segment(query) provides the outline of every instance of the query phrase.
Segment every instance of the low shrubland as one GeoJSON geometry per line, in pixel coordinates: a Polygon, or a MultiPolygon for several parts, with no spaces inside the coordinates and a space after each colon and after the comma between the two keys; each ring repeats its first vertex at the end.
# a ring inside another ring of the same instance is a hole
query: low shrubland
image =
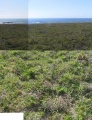
{"type": "Polygon", "coordinates": [[[0,112],[24,112],[25,116],[25,120],[79,120],[91,120],[92,118],[92,51],[84,51],[80,50],[70,51],[17,51],[19,50],[13,51],[15,50],[11,51],[3,50],[5,51],[0,51],[0,112]]]}
{"type": "Polygon", "coordinates": [[[29,31],[28,29],[29,35],[29,49],[34,50],[57,50],[55,51],[62,50],[91,50],[92,48],[92,23],[61,23],[57,24],[34,24],[29,26],[29,31]]]}
{"type": "Polygon", "coordinates": [[[24,50],[28,49],[28,25],[26,24],[0,24],[0,50],[7,50],[5,49],[10,50],[24,50]]]}
{"type": "Polygon", "coordinates": [[[56,50],[54,51],[63,50],[91,50],[92,48],[92,23],[62,23],[60,24],[34,24],[30,25],[24,24],[1,24],[0,27],[0,49],[3,50],[39,50],[43,51],[48,50],[56,50]]]}

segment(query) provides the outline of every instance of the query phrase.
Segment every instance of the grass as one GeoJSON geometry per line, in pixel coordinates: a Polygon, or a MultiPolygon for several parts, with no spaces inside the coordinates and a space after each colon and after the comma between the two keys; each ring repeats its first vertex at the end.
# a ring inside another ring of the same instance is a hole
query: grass
{"type": "Polygon", "coordinates": [[[11,50],[13,51],[5,50],[1,50],[0,53],[0,112],[24,112],[25,116],[25,120],[46,120],[44,119],[53,120],[90,120],[92,117],[92,51],[90,50],[78,50],[70,51],[66,50],[56,51],[37,51],[35,50],[31,51],[11,50]]]}

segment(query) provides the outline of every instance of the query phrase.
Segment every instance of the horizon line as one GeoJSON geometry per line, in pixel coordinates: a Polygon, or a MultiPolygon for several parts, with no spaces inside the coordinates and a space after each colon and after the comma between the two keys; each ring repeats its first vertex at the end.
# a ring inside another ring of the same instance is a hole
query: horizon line
{"type": "Polygon", "coordinates": [[[31,18],[92,18],[92,17],[28,17],[31,18]]]}

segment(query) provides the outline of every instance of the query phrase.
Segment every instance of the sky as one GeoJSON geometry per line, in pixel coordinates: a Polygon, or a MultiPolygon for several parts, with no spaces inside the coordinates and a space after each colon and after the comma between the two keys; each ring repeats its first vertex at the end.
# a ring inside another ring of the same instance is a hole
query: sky
{"type": "Polygon", "coordinates": [[[0,0],[0,18],[27,18],[28,16],[28,0],[0,0]]]}
{"type": "Polygon", "coordinates": [[[92,18],[92,0],[0,0],[0,18],[92,18]]]}
{"type": "Polygon", "coordinates": [[[28,0],[28,14],[29,18],[92,18],[92,0],[28,0]]]}

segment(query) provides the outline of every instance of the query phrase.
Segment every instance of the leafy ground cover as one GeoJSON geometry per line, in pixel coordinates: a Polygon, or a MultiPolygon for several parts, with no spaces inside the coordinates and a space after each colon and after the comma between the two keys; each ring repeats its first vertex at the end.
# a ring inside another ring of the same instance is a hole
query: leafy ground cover
{"type": "Polygon", "coordinates": [[[60,24],[37,24],[29,25],[29,31],[28,29],[29,35],[29,49],[34,50],[57,50],[55,51],[60,50],[92,50],[92,23],[60,23],[62,24],[58,23],[60,24]]]}
{"type": "Polygon", "coordinates": [[[91,120],[92,118],[92,51],[84,51],[80,50],[70,51],[43,51],[45,52],[39,51],[21,51],[15,50],[9,51],[5,50],[1,50],[0,53],[0,112],[24,112],[25,114],[25,120],[79,120],[91,120]]]}

